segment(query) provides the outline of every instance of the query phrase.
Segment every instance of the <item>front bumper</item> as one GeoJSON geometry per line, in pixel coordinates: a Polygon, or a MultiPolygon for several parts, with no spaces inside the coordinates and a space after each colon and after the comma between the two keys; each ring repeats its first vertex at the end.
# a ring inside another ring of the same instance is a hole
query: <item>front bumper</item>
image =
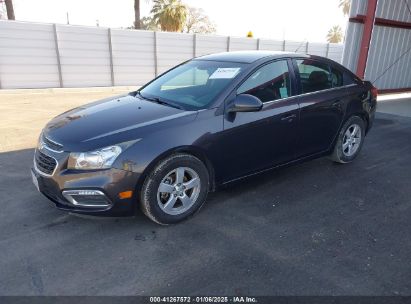
{"type": "Polygon", "coordinates": [[[58,164],[54,172],[50,175],[45,174],[38,169],[35,160],[32,170],[33,178],[38,185],[38,190],[55,204],[56,208],[76,213],[106,216],[126,216],[134,214],[137,201],[136,188],[139,174],[129,171],[113,168],[102,170],[90,170],[86,171],[70,170],[65,168],[68,155],[64,153],[56,154],[47,151],[47,154],[56,159],[58,164]],[[120,198],[119,194],[126,191],[132,191],[131,197],[125,198],[120,198]],[[91,198],[97,199],[92,204],[87,203],[87,194],[91,198]]]}

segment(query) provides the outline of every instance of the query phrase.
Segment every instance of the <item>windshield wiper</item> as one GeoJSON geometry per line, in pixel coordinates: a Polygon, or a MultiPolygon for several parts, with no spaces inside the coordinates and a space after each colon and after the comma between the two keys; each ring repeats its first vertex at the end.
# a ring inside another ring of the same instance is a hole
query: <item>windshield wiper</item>
{"type": "Polygon", "coordinates": [[[168,101],[166,101],[157,97],[153,97],[155,98],[151,98],[151,101],[153,101],[163,105],[165,105],[175,108],[182,110],[183,108],[181,106],[174,103],[172,103],[168,101]]]}
{"type": "Polygon", "coordinates": [[[166,105],[175,108],[180,109],[184,109],[181,106],[159,98],[160,97],[147,97],[142,95],[140,91],[137,91],[136,95],[138,95],[144,99],[154,102],[158,103],[159,104],[166,105]]]}

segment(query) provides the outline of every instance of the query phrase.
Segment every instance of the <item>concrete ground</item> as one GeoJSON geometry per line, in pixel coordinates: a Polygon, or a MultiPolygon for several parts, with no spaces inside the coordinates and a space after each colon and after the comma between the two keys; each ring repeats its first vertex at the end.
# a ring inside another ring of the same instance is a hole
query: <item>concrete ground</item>
{"type": "MultiPolygon", "coordinates": [[[[20,125],[13,121],[17,118],[26,128],[21,134],[28,132],[27,143],[16,142],[8,145],[0,156],[0,288],[0,295],[291,295],[411,295],[410,235],[411,231],[411,118],[392,114],[378,113],[373,127],[357,160],[349,165],[337,165],[323,158],[258,176],[227,187],[210,196],[204,208],[193,218],[179,225],[164,227],[156,225],[141,215],[131,218],[95,218],[74,216],[55,209],[31,184],[29,169],[32,162],[34,135],[44,119],[56,114],[63,108],[87,98],[78,94],[62,103],[61,108],[53,103],[57,98],[39,99],[44,108],[37,111],[39,116],[14,111],[12,100],[28,105],[28,112],[35,108],[33,96],[5,100],[0,94],[0,112],[9,111],[9,116],[2,114],[0,136],[4,136],[5,118],[19,131],[20,125]],[[25,119],[32,119],[37,126],[29,129],[31,122],[25,119]]],[[[392,105],[380,105],[379,109],[389,112],[392,105]]]]}
{"type": "Polygon", "coordinates": [[[107,88],[59,89],[21,90],[0,90],[0,152],[31,148],[35,146],[41,130],[50,119],[61,113],[89,102],[111,96],[125,93],[130,91],[134,88],[128,87],[111,87],[107,88]]]}
{"type": "Polygon", "coordinates": [[[378,106],[378,111],[384,113],[393,114],[402,116],[411,117],[411,93],[403,93],[401,94],[391,94],[383,95],[379,96],[378,101],[379,101],[378,106]]]}

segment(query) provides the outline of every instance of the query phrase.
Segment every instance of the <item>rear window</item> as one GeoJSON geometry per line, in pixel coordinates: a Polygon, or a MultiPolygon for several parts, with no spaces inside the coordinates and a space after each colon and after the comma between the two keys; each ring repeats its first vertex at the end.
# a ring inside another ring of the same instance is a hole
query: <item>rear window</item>
{"type": "Polygon", "coordinates": [[[332,88],[332,84],[329,66],[321,62],[310,59],[298,59],[296,61],[298,69],[300,76],[301,87],[302,89],[302,93],[307,93],[319,91],[328,89],[332,88]]]}

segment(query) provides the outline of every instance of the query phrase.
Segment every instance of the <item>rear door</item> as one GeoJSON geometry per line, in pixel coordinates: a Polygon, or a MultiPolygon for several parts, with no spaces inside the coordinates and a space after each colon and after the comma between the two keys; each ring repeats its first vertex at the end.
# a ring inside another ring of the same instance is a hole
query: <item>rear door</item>
{"type": "Polygon", "coordinates": [[[333,141],[340,127],[344,115],[343,104],[341,97],[341,91],[334,88],[332,83],[336,81],[331,72],[330,66],[326,63],[318,59],[305,58],[303,59],[294,59],[293,61],[297,80],[298,90],[300,95],[298,99],[300,107],[299,140],[298,139],[297,157],[302,157],[326,151],[330,148],[333,141]]]}

